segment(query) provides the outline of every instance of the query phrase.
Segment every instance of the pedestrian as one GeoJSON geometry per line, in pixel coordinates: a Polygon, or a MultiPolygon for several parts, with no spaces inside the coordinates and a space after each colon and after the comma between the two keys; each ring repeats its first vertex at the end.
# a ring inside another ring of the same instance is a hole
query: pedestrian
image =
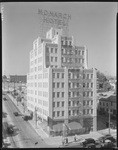
{"type": "Polygon", "coordinates": [[[77,139],[76,134],[75,133],[74,140],[76,143],[77,139]]]}
{"type": "Polygon", "coordinates": [[[68,144],[68,138],[66,136],[66,144],[68,144]]]}
{"type": "Polygon", "coordinates": [[[64,142],[64,138],[62,138],[62,144],[64,147],[65,140],[64,142]]]}

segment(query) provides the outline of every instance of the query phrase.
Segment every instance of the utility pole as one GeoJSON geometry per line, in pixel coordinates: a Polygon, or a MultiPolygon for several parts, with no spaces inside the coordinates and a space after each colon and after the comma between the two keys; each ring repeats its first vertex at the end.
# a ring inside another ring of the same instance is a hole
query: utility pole
{"type": "Polygon", "coordinates": [[[37,109],[35,105],[35,126],[37,129],[37,109]]]}
{"type": "Polygon", "coordinates": [[[109,109],[109,135],[110,133],[110,107],[109,109]]]}

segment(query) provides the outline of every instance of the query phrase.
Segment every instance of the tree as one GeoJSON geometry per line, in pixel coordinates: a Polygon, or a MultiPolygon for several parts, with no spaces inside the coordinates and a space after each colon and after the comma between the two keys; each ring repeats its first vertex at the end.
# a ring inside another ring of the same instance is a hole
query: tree
{"type": "Polygon", "coordinates": [[[111,88],[111,86],[108,80],[104,74],[99,71],[98,70],[97,75],[98,81],[99,89],[102,89],[102,91],[109,91],[111,88]]]}

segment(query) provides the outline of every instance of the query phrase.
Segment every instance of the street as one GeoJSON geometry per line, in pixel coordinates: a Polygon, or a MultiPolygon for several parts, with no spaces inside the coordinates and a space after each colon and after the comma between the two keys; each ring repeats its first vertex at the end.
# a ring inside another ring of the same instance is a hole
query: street
{"type": "Polygon", "coordinates": [[[4,135],[2,136],[7,137],[9,137],[10,141],[10,142],[9,146],[13,148],[38,148],[49,147],[39,136],[35,131],[30,124],[22,119],[22,116],[17,108],[9,98],[10,97],[7,96],[6,95],[7,99],[5,102],[3,99],[2,105],[4,106],[2,106],[4,114],[6,114],[5,118],[4,116],[3,119],[3,130],[4,130],[6,122],[8,122],[8,124],[12,124],[13,127],[15,132],[14,132],[12,136],[7,134],[3,133],[4,135]],[[15,111],[19,112],[20,115],[19,116],[15,116],[13,113],[13,112],[17,112],[15,111]]]}

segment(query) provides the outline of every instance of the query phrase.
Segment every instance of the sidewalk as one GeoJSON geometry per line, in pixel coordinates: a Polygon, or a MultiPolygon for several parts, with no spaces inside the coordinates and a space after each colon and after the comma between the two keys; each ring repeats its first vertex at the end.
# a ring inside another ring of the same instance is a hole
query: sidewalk
{"type": "MultiPolygon", "coordinates": [[[[43,141],[44,139],[45,143],[53,147],[55,146],[56,147],[60,147],[58,146],[62,145],[62,136],[50,137],[49,136],[45,131],[44,132],[42,128],[39,124],[39,127],[38,125],[36,129],[35,125],[34,120],[28,120],[28,121],[35,130],[37,133],[42,139],[43,141]]],[[[80,141],[86,138],[92,138],[97,139],[105,134],[108,134],[108,129],[104,130],[103,130],[96,132],[91,132],[88,134],[81,135],[77,135],[77,139],[81,140],[80,141]]],[[[7,94],[14,103],[22,114],[24,114],[22,105],[19,101],[18,106],[17,105],[17,103],[15,99],[9,94],[7,94]]],[[[69,142],[73,142],[74,140],[74,136],[69,136],[68,139],[69,142]]],[[[117,132],[112,130],[114,129],[111,129],[111,133],[114,133],[112,132],[116,133],[117,132]]]]}

